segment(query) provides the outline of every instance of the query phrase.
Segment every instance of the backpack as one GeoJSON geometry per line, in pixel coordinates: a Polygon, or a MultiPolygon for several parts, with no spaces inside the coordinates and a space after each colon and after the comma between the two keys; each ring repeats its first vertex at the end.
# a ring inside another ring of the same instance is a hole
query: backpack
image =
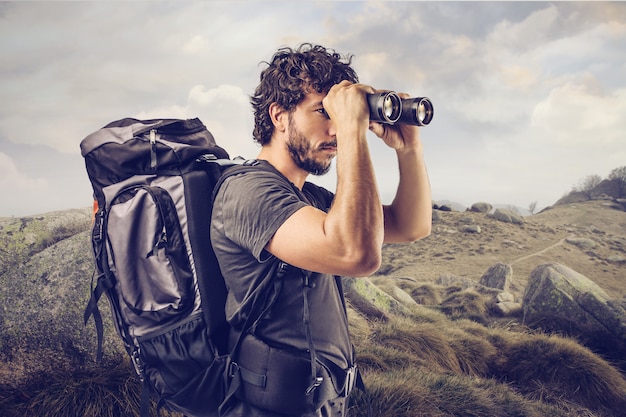
{"type": "MultiPolygon", "coordinates": [[[[252,371],[239,363],[239,351],[249,330],[268,310],[266,302],[288,274],[298,274],[307,279],[306,272],[277,260],[254,292],[244,324],[232,349],[227,349],[230,329],[225,317],[226,288],[210,239],[210,224],[213,199],[221,183],[228,177],[247,170],[262,169],[280,176],[273,168],[254,160],[231,159],[199,119],[174,119],[140,120],[128,118],[112,122],[83,139],[80,146],[94,194],[94,219],[91,237],[95,266],[91,295],[84,314],[85,324],[93,316],[98,340],[96,360],[101,361],[103,352],[103,323],[98,303],[103,293],[108,300],[116,330],[143,385],[141,416],[149,415],[150,397],[157,399],[157,414],[162,406],[190,417],[217,416],[231,397],[244,395],[246,400],[263,407],[269,404],[280,404],[284,413],[311,409],[342,392],[347,396],[354,386],[364,390],[360,374],[354,367],[348,370],[332,369],[333,364],[321,364],[309,335],[309,358],[296,357],[262,344],[246,352],[254,365],[260,354],[275,357],[273,369],[252,371]],[[307,389],[295,388],[294,379],[306,381],[307,389]],[[318,368],[328,371],[322,379],[318,368]]],[[[308,311],[306,291],[304,284],[304,311],[308,311]]],[[[340,280],[337,276],[337,284],[343,299],[340,280]]]]}
{"type": "MultiPolygon", "coordinates": [[[[113,122],[86,137],[80,144],[87,171],[94,193],[94,220],[91,237],[95,266],[91,297],[85,310],[85,324],[93,315],[98,339],[97,361],[103,358],[103,324],[98,302],[103,293],[107,297],[116,329],[143,384],[141,415],[147,415],[150,405],[150,394],[158,399],[158,411],[162,406],[189,416],[213,416],[228,396],[226,371],[231,361],[227,346],[229,328],[224,313],[226,288],[210,242],[209,231],[213,191],[226,167],[243,164],[241,160],[231,160],[225,150],[216,145],[214,138],[199,119],[138,120],[128,118],[113,122]]],[[[251,320],[259,313],[250,312],[251,320]]]]}

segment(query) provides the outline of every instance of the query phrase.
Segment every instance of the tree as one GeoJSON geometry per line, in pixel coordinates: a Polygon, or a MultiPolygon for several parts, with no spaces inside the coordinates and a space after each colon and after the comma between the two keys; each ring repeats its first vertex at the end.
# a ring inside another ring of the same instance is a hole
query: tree
{"type": "Polygon", "coordinates": [[[619,197],[623,197],[626,196],[626,165],[618,168],[613,169],[609,175],[608,179],[611,180],[616,181],[618,184],[619,193],[619,197]]]}
{"type": "Polygon", "coordinates": [[[598,175],[592,174],[594,175],[589,175],[578,182],[578,184],[573,187],[573,191],[580,192],[584,194],[589,198],[591,198],[591,194],[594,188],[602,182],[602,178],[598,175]]]}
{"type": "Polygon", "coordinates": [[[531,214],[534,214],[535,208],[536,210],[537,202],[538,201],[534,201],[529,204],[528,208],[531,214]]]}
{"type": "Polygon", "coordinates": [[[611,180],[619,180],[625,182],[626,182],[626,166],[624,166],[617,168],[613,169],[609,175],[608,179],[611,180]]]}

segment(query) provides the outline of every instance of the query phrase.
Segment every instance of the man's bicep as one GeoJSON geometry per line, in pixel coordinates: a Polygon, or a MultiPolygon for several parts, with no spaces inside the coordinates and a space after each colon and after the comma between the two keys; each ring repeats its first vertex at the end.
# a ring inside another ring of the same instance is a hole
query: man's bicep
{"type": "Polygon", "coordinates": [[[324,225],[327,213],[311,206],[306,206],[299,209],[283,222],[270,240],[266,247],[267,251],[287,263],[308,270],[317,272],[332,273],[337,269],[336,252],[325,231],[324,225]]]}

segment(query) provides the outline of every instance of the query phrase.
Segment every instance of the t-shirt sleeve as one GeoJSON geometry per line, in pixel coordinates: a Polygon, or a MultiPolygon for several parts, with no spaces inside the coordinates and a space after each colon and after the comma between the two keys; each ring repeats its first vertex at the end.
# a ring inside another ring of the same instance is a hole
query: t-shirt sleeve
{"type": "Polygon", "coordinates": [[[221,187],[217,195],[215,204],[221,206],[222,217],[225,236],[239,246],[248,250],[259,262],[263,261],[264,248],[275,233],[286,220],[299,209],[307,205],[297,196],[291,185],[268,173],[260,172],[258,173],[246,173],[228,178],[221,187]]]}

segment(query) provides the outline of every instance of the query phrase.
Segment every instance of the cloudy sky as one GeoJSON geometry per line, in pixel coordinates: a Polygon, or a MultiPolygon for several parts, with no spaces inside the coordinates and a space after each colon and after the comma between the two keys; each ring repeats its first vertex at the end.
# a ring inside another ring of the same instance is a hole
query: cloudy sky
{"type": "MultiPolygon", "coordinates": [[[[268,60],[277,48],[307,41],[322,44],[355,55],[354,66],[364,84],[430,97],[436,107],[433,123],[421,129],[434,200],[452,200],[467,206],[478,201],[527,207],[534,201],[539,209],[554,203],[584,177],[594,174],[606,178],[613,168],[626,165],[626,2],[516,2],[230,1],[0,2],[0,216],[22,216],[91,205],[91,192],[79,148],[82,138],[111,121],[126,117],[146,118],[199,117],[232,155],[256,156],[258,149],[251,140],[252,119],[248,98],[255,87],[264,60],[268,60]]],[[[397,180],[395,156],[372,136],[370,141],[383,201],[390,202],[397,180]]],[[[333,189],[335,180],[332,173],[317,181],[333,189]]]]}

